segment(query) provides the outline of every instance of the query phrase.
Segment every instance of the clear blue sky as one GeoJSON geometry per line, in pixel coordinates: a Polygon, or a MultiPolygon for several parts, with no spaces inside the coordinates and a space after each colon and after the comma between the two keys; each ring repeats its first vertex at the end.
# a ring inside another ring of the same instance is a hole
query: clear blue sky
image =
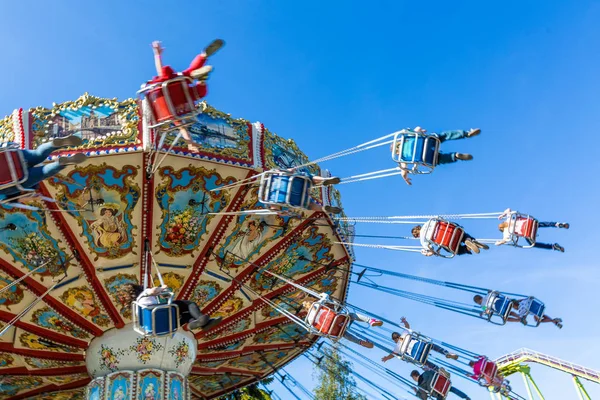
{"type": "MultiPolygon", "coordinates": [[[[75,99],[86,90],[97,96],[132,98],[142,81],[153,74],[151,40],[164,41],[166,62],[180,69],[215,36],[225,39],[228,45],[214,58],[215,72],[210,81],[208,100],[215,106],[238,117],[261,122],[281,136],[294,138],[310,157],[319,157],[404,127],[419,125],[432,130],[480,127],[483,135],[471,140],[446,144],[445,148],[474,153],[475,161],[440,167],[432,176],[414,178],[414,187],[408,188],[399,177],[342,186],[345,211],[353,216],[500,211],[509,206],[543,218],[570,221],[571,231],[543,231],[543,239],[559,241],[568,251],[564,254],[549,251],[495,248],[484,254],[452,260],[426,259],[420,255],[381,251],[357,251],[358,262],[410,273],[535,295],[546,301],[550,314],[563,316],[565,327],[560,331],[550,325],[531,330],[518,325],[500,327],[353,287],[348,300],[395,320],[404,314],[418,331],[495,358],[520,347],[528,347],[600,370],[598,335],[598,225],[598,177],[597,140],[600,121],[600,1],[515,1],[411,2],[398,0],[385,2],[331,1],[196,1],[167,3],[150,1],[58,2],[24,1],[2,3],[3,60],[0,71],[3,81],[0,114],[4,116],[17,107],[28,107],[75,99]]],[[[343,176],[389,167],[387,152],[374,152],[322,165],[343,176]]],[[[569,377],[535,365],[532,370],[547,399],[576,399],[569,377]]],[[[288,368],[304,385],[312,387],[307,361],[301,359],[288,368]]],[[[483,389],[455,380],[474,399],[488,399],[483,389]]],[[[475,235],[495,231],[479,221],[471,227],[475,235]]],[[[406,375],[412,368],[394,359],[389,366],[406,375]]],[[[363,233],[394,232],[367,224],[360,227],[363,233]]],[[[592,398],[600,395],[599,385],[586,384],[592,398]]],[[[519,377],[513,377],[515,389],[522,389],[519,377]]],[[[375,360],[383,354],[371,351],[375,360]]]]}

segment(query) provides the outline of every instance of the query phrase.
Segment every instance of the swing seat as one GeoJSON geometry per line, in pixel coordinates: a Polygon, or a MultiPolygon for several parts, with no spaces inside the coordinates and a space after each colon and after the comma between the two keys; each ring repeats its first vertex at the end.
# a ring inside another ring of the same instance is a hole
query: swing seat
{"type": "Polygon", "coordinates": [[[536,239],[539,222],[534,218],[528,215],[517,213],[512,213],[509,225],[509,231],[513,238],[513,245],[518,246],[518,242],[519,238],[524,238],[530,242],[528,245],[519,247],[530,248],[534,246],[536,239]]]}
{"type": "Polygon", "coordinates": [[[310,202],[310,191],[312,187],[312,179],[308,176],[278,171],[268,171],[262,175],[258,193],[259,201],[264,204],[268,205],[285,206],[293,208],[308,209],[310,202]]]}
{"type": "Polygon", "coordinates": [[[414,345],[410,353],[410,357],[416,362],[423,365],[426,361],[432,346],[432,344],[424,341],[418,340],[414,345]]]}
{"type": "Polygon", "coordinates": [[[425,234],[426,241],[431,245],[433,250],[437,255],[448,258],[454,257],[458,251],[464,235],[464,229],[456,223],[437,218],[433,224],[430,224],[425,234]]]}
{"type": "Polygon", "coordinates": [[[401,357],[406,360],[414,363],[418,365],[424,365],[426,362],[429,354],[433,345],[428,338],[419,335],[418,333],[412,332],[411,335],[406,337],[403,341],[400,351],[401,357]],[[408,347],[412,347],[410,352],[408,347]]]}
{"type": "Polygon", "coordinates": [[[486,302],[485,307],[491,311],[488,315],[488,321],[501,325],[504,325],[507,321],[509,315],[513,308],[513,304],[511,299],[504,295],[496,291],[492,291],[489,295],[486,302]],[[501,323],[494,322],[490,319],[494,316],[500,317],[501,323]]]}
{"type": "Polygon", "coordinates": [[[529,297],[528,300],[528,304],[526,316],[529,315],[533,315],[538,318],[534,320],[531,324],[527,322],[527,326],[531,326],[536,327],[540,325],[543,316],[545,312],[545,304],[538,299],[533,297],[529,297]]]}
{"type": "Polygon", "coordinates": [[[191,77],[180,76],[158,83],[145,86],[139,93],[144,95],[148,101],[152,115],[152,123],[151,128],[158,127],[176,121],[186,122],[185,120],[191,119],[201,111],[194,105],[200,98],[196,85],[191,77]]]}
{"type": "Polygon", "coordinates": [[[174,334],[179,328],[179,309],[177,305],[172,303],[152,305],[141,305],[136,302],[132,303],[133,326],[135,331],[144,336],[156,337],[174,334]]]}
{"type": "Polygon", "coordinates": [[[397,133],[394,137],[394,141],[392,147],[392,158],[394,162],[406,164],[408,172],[415,174],[426,174],[431,173],[437,164],[440,142],[437,136],[404,130],[397,133]]]}
{"type": "Polygon", "coordinates": [[[314,308],[317,316],[311,326],[317,330],[319,335],[327,336],[333,339],[338,339],[343,336],[350,320],[349,315],[343,312],[339,312],[337,313],[327,306],[316,301],[311,307],[311,313],[314,308]]]}
{"type": "Polygon", "coordinates": [[[444,398],[447,396],[451,387],[451,383],[450,378],[447,374],[443,374],[438,371],[432,380],[431,387],[431,391],[433,395],[437,398],[438,397],[434,395],[438,395],[444,398]]]}
{"type": "Polygon", "coordinates": [[[481,368],[482,377],[486,382],[489,381],[493,382],[496,379],[498,370],[496,363],[486,358],[483,361],[481,368]]]}
{"type": "Polygon", "coordinates": [[[0,190],[7,189],[15,186],[22,191],[28,191],[32,189],[22,188],[21,184],[25,182],[28,178],[28,168],[21,150],[8,150],[0,151],[0,190]]]}

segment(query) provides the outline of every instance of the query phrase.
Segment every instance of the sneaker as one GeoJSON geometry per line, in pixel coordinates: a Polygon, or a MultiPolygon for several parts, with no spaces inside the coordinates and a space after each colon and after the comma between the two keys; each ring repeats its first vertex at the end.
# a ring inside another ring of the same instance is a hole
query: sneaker
{"type": "Polygon", "coordinates": [[[358,343],[362,346],[366,348],[372,349],[374,347],[373,343],[365,340],[362,340],[358,343]]]}
{"type": "Polygon", "coordinates": [[[323,186],[334,185],[340,183],[341,179],[338,177],[332,177],[324,180],[321,184],[323,186]]]}
{"type": "Polygon", "coordinates": [[[62,138],[56,138],[52,140],[52,142],[53,146],[61,148],[64,147],[77,147],[83,145],[83,141],[80,137],[72,135],[71,136],[67,136],[62,138]]]}
{"type": "Polygon", "coordinates": [[[448,353],[444,356],[449,359],[458,360],[459,356],[456,354],[452,353],[448,353]]]}
{"type": "Polygon", "coordinates": [[[78,153],[71,156],[65,157],[59,157],[58,161],[61,166],[80,164],[86,161],[88,157],[84,154],[82,153],[78,153]]]}
{"type": "Polygon", "coordinates": [[[528,317],[524,316],[520,318],[520,322],[524,325],[526,326],[527,324],[527,318],[528,317]]]}
{"type": "Polygon", "coordinates": [[[570,227],[569,223],[559,223],[558,225],[558,229],[559,228],[569,229],[570,227]]]}
{"type": "Polygon", "coordinates": [[[565,252],[565,251],[564,247],[560,246],[558,243],[554,243],[556,244],[553,244],[553,250],[559,251],[563,253],[565,252]]]}
{"type": "Polygon", "coordinates": [[[467,138],[470,138],[479,135],[481,133],[481,129],[477,128],[473,128],[475,129],[471,129],[467,134],[467,138]]]}
{"type": "Polygon", "coordinates": [[[562,323],[558,322],[556,322],[555,325],[558,329],[562,329],[563,325],[562,323]]]}
{"type": "Polygon", "coordinates": [[[342,213],[342,209],[340,207],[330,206],[324,206],[323,208],[325,212],[333,214],[338,214],[342,213]]]}
{"type": "Polygon", "coordinates": [[[211,318],[208,323],[201,327],[203,331],[207,331],[219,324],[222,320],[222,317],[218,317],[216,318],[211,318]]]}
{"type": "Polygon", "coordinates": [[[188,323],[188,329],[190,330],[194,330],[202,328],[201,322],[197,320],[193,320],[188,323]]]}
{"type": "Polygon", "coordinates": [[[223,47],[224,43],[225,42],[221,39],[216,39],[208,45],[204,50],[204,54],[205,53],[207,57],[210,56],[214,54],[223,47]]]}
{"type": "Polygon", "coordinates": [[[369,322],[369,325],[372,327],[378,327],[383,325],[383,322],[379,320],[372,318],[371,318],[369,322]]]}
{"type": "Polygon", "coordinates": [[[456,159],[461,160],[465,160],[465,161],[474,159],[472,158],[474,157],[470,154],[464,153],[455,153],[455,155],[456,159]]]}
{"type": "Polygon", "coordinates": [[[209,65],[206,65],[202,67],[195,70],[190,73],[190,75],[193,79],[200,80],[205,80],[208,76],[208,74],[212,71],[213,67],[209,65]]]}
{"type": "Polygon", "coordinates": [[[489,250],[489,246],[488,245],[477,241],[473,241],[477,247],[478,247],[485,250],[489,250]]]}
{"type": "Polygon", "coordinates": [[[465,244],[469,250],[477,254],[481,253],[479,248],[476,244],[476,242],[475,242],[470,239],[469,239],[465,241],[465,244]]]}

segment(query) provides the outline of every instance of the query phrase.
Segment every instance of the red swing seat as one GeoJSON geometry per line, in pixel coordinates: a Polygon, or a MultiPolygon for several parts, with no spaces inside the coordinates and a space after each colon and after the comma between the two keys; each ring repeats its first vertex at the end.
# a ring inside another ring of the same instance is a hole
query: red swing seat
{"type": "Polygon", "coordinates": [[[434,250],[439,256],[445,256],[439,253],[442,249],[449,253],[449,254],[444,257],[454,257],[458,251],[464,235],[464,230],[459,224],[437,218],[433,228],[428,230],[426,238],[430,244],[434,246],[434,250]]]}
{"type": "Polygon", "coordinates": [[[451,387],[451,382],[449,376],[445,374],[438,372],[432,381],[431,386],[431,390],[432,394],[436,394],[441,396],[444,398],[446,397],[451,387]]]}
{"type": "Polygon", "coordinates": [[[150,84],[139,92],[145,94],[152,113],[152,128],[168,123],[176,121],[180,121],[194,116],[200,112],[194,103],[201,98],[197,86],[192,78],[184,76],[179,76],[159,83],[150,84]]]}
{"type": "Polygon", "coordinates": [[[349,315],[342,313],[337,313],[327,306],[316,302],[311,307],[311,312],[314,308],[316,316],[312,324],[313,327],[322,335],[334,338],[340,338],[344,334],[349,321],[349,315]]]}
{"type": "Polygon", "coordinates": [[[496,379],[498,368],[495,362],[492,361],[488,359],[484,359],[483,364],[481,368],[482,376],[492,382],[496,379]]]}
{"type": "Polygon", "coordinates": [[[29,175],[25,160],[21,151],[13,149],[9,150],[0,151],[0,190],[10,188],[16,186],[23,191],[27,190],[20,185],[27,180],[29,175]]]}

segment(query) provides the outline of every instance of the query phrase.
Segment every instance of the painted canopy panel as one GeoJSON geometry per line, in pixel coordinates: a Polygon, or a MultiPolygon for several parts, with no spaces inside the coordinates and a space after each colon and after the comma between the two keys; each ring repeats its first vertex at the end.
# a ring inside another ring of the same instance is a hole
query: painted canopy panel
{"type": "MultiPolygon", "coordinates": [[[[51,138],[80,135],[85,144],[62,154],[88,153],[89,159],[42,183],[39,191],[56,202],[34,202],[43,212],[0,206],[0,289],[26,275],[21,282],[0,293],[0,330],[17,316],[19,320],[0,337],[1,398],[83,398],[89,379],[83,355],[91,340],[109,330],[122,328],[131,321],[131,311],[122,287],[127,283],[141,282],[144,242],[148,241],[166,283],[174,290],[178,298],[194,300],[206,312],[223,317],[223,323],[208,332],[195,332],[199,353],[193,365],[190,386],[194,397],[213,398],[263,377],[300,354],[316,339],[265,304],[262,298],[269,298],[281,307],[297,311],[306,294],[263,273],[264,268],[288,276],[317,291],[325,291],[340,299],[346,298],[349,252],[335,241],[351,227],[334,227],[323,213],[302,219],[285,216],[210,215],[259,208],[256,185],[244,185],[225,191],[212,190],[249,177],[265,169],[293,167],[309,160],[292,141],[283,139],[265,129],[262,124],[234,118],[207,105],[190,128],[194,140],[200,143],[197,153],[176,145],[152,177],[146,175],[148,159],[138,104],[133,100],[102,99],[86,94],[75,101],[27,110],[18,110],[0,122],[0,139],[17,143],[23,148],[34,148],[51,138]],[[92,208],[89,200],[104,200],[92,208]],[[46,293],[65,274],[61,283],[46,293]],[[317,224],[313,217],[323,217],[317,224]],[[46,259],[51,261],[37,269],[46,259]]],[[[315,202],[339,205],[339,193],[323,189],[312,191],[315,202]]],[[[311,172],[320,173],[318,166],[311,166],[311,172]]]]}

